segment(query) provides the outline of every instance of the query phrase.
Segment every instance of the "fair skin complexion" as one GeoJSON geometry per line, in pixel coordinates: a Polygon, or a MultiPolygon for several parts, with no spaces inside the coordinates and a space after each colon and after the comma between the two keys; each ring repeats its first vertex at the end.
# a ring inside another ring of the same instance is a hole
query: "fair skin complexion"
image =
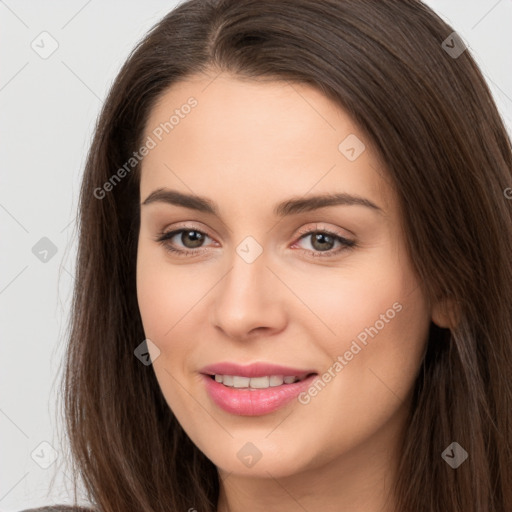
{"type": "Polygon", "coordinates": [[[444,326],[445,316],[426,300],[406,252],[397,199],[372,144],[344,111],[310,86],[278,82],[252,82],[222,73],[218,77],[198,75],[173,85],[151,111],[143,141],[150,135],[158,143],[143,159],[140,186],[141,204],[155,190],[164,188],[205,197],[217,205],[218,215],[160,201],[142,204],[137,263],[137,294],[145,334],[161,351],[152,364],[165,400],[190,438],[218,468],[221,484],[218,512],[310,511],[395,512],[390,491],[396,476],[397,457],[413,386],[424,353],[430,320],[444,326]],[[348,351],[361,332],[377,324],[378,331],[344,367],[305,405],[295,400],[273,413],[257,416],[240,416],[223,411],[209,398],[199,371],[206,365],[230,360],[243,365],[260,361],[325,372],[348,351]],[[357,204],[330,206],[280,217],[273,213],[274,206],[286,200],[340,192],[367,199],[380,209],[357,204]],[[193,96],[198,102],[160,141],[151,133],[193,96]],[[351,133],[365,144],[366,149],[352,162],[337,147],[351,133]],[[249,235],[258,243],[263,252],[250,264],[235,249],[249,235]],[[250,468],[236,454],[250,441],[262,455],[250,468]],[[156,240],[160,233],[186,228],[165,243],[193,255],[188,257],[170,252],[156,240]],[[314,234],[326,230],[357,243],[348,249],[333,237],[316,243],[314,234]],[[376,324],[388,310],[387,320],[376,324]],[[314,233],[303,237],[301,229],[314,233]],[[202,232],[203,243],[196,242],[202,232]]]}

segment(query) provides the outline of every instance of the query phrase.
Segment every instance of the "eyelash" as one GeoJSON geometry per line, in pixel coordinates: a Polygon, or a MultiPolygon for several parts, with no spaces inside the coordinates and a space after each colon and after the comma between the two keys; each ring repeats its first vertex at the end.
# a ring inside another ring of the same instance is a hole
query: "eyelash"
{"type": "MultiPolygon", "coordinates": [[[[334,251],[314,251],[303,249],[299,249],[303,252],[313,257],[317,257],[330,258],[338,255],[340,252],[357,247],[356,242],[345,238],[332,231],[315,229],[304,229],[299,231],[299,241],[310,235],[317,234],[322,234],[329,235],[342,244],[342,247],[334,251]]],[[[160,232],[155,239],[159,243],[168,251],[181,257],[192,257],[204,252],[205,248],[181,250],[174,247],[169,243],[170,239],[177,235],[187,231],[192,231],[206,236],[212,238],[206,233],[191,226],[186,226],[182,228],[168,232],[160,232]]]]}

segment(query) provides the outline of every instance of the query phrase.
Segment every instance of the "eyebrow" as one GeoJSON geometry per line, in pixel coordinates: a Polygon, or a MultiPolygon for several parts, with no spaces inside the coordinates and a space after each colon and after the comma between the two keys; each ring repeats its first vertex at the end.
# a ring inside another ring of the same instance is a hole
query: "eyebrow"
{"type": "MultiPolygon", "coordinates": [[[[344,193],[336,193],[332,194],[325,194],[305,197],[291,198],[276,205],[273,210],[274,216],[283,217],[315,210],[326,207],[340,205],[345,205],[350,206],[355,205],[367,207],[379,213],[384,213],[382,209],[371,201],[365,198],[344,193]]],[[[192,194],[187,194],[170,189],[160,188],[152,192],[141,204],[144,205],[159,202],[183,207],[219,216],[219,210],[216,204],[208,198],[192,194]]]]}

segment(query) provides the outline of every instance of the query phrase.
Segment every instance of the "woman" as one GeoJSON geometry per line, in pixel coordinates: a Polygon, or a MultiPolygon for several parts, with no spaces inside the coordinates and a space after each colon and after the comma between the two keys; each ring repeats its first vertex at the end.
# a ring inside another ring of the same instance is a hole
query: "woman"
{"type": "Polygon", "coordinates": [[[64,392],[67,423],[77,478],[81,475],[94,510],[209,511],[269,510],[506,512],[512,509],[512,382],[512,262],[511,144],[487,87],[469,52],[451,28],[419,1],[303,0],[186,0],[155,26],[130,57],[113,85],[96,128],[81,189],[79,256],[64,392]]]}

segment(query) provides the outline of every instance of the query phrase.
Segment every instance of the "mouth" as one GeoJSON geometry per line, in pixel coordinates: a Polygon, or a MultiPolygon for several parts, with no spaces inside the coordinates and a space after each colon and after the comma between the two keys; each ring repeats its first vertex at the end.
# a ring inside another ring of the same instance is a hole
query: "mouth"
{"type": "Polygon", "coordinates": [[[317,372],[311,372],[306,374],[293,376],[272,375],[253,377],[246,377],[234,375],[218,374],[202,374],[205,389],[213,404],[229,414],[240,416],[262,416],[278,410],[291,403],[302,393],[313,385],[318,376],[317,372]]]}
{"type": "Polygon", "coordinates": [[[248,377],[235,375],[213,374],[204,374],[211,379],[227,387],[238,389],[247,389],[251,390],[264,389],[294,384],[305,380],[314,375],[318,374],[314,372],[295,376],[271,375],[256,377],[248,377]]]}

